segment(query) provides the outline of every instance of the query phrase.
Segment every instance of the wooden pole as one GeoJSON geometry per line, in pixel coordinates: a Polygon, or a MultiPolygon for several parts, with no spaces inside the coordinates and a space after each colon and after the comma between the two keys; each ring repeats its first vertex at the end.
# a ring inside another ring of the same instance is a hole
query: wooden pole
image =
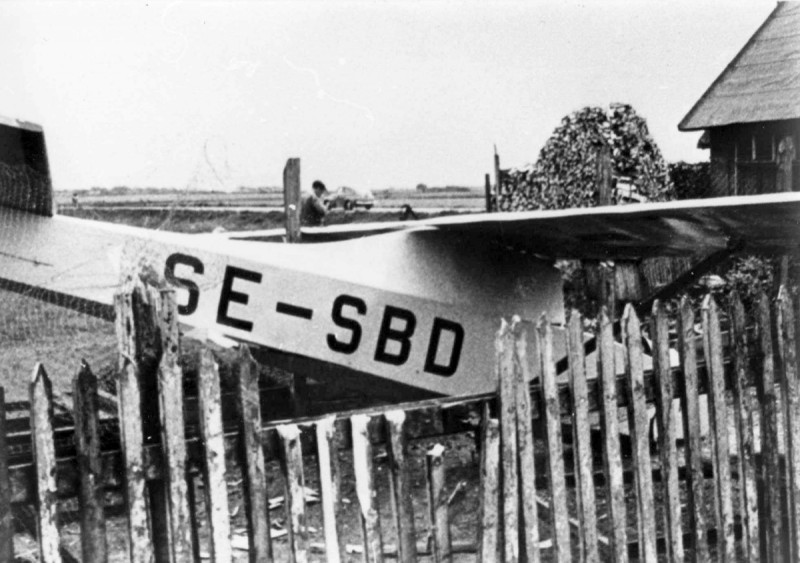
{"type": "Polygon", "coordinates": [[[301,196],[300,198],[300,158],[291,158],[288,159],[283,172],[284,202],[285,211],[286,237],[287,242],[294,243],[299,242],[301,237],[300,226],[301,196]]]}
{"type": "Polygon", "coordinates": [[[490,176],[487,172],[485,175],[485,208],[486,212],[493,212],[492,205],[492,189],[490,176]]]}
{"type": "Polygon", "coordinates": [[[497,148],[495,145],[494,150],[494,163],[495,185],[494,189],[495,203],[493,211],[498,211],[500,208],[501,180],[500,163],[500,158],[497,152],[497,148]]]}

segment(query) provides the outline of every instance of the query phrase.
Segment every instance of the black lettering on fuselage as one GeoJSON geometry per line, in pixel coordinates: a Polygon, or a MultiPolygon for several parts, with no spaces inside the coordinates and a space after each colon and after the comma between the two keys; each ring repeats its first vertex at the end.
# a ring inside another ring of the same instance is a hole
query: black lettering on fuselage
{"type": "Polygon", "coordinates": [[[438,317],[434,319],[426,357],[424,371],[436,375],[447,377],[452,376],[457,370],[460,358],[464,337],[464,329],[459,323],[438,317]],[[445,331],[452,334],[453,340],[449,359],[446,364],[441,364],[437,363],[437,353],[441,343],[442,335],[445,331]]]}
{"type": "Polygon", "coordinates": [[[168,282],[176,286],[186,289],[188,292],[188,299],[187,303],[178,305],[178,313],[181,315],[191,315],[196,311],[198,304],[200,291],[198,285],[191,280],[175,276],[175,268],[179,265],[184,265],[190,267],[195,274],[204,274],[204,265],[198,258],[188,255],[180,253],[174,253],[167,258],[165,266],[165,277],[168,282]]]}
{"type": "Polygon", "coordinates": [[[386,305],[378,336],[374,359],[380,362],[398,366],[403,365],[408,359],[411,349],[411,338],[416,326],[416,317],[410,310],[386,305]],[[395,354],[386,349],[389,342],[399,343],[399,349],[395,354]],[[393,328],[393,320],[405,321],[405,325],[401,328],[393,328]]]}
{"type": "Polygon", "coordinates": [[[360,324],[357,320],[345,317],[343,313],[344,307],[351,307],[355,309],[355,312],[362,316],[366,314],[367,310],[366,304],[362,299],[344,294],[338,296],[334,301],[331,316],[334,324],[351,332],[350,340],[346,342],[337,339],[335,335],[330,333],[327,336],[327,343],[330,349],[334,351],[346,354],[352,354],[357,350],[361,340],[362,332],[362,328],[360,324]]]}
{"type": "Polygon", "coordinates": [[[231,302],[247,305],[249,301],[249,295],[232,289],[233,283],[235,279],[239,279],[255,283],[260,283],[262,279],[262,275],[260,273],[228,265],[226,268],[223,280],[218,307],[217,316],[217,323],[248,332],[252,331],[253,323],[246,320],[230,317],[228,314],[228,307],[231,302]]]}

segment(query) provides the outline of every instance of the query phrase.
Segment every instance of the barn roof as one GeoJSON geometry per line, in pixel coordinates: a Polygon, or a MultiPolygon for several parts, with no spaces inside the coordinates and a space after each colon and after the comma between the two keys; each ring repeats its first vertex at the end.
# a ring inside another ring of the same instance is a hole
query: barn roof
{"type": "Polygon", "coordinates": [[[679,124],[679,130],[695,130],[737,123],[747,123],[800,118],[800,1],[778,2],[775,9],[679,124]]]}

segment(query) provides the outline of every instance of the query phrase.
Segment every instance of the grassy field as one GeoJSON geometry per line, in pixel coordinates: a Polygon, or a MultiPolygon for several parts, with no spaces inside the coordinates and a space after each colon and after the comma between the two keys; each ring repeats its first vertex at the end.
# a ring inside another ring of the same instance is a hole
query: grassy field
{"type": "MultiPolygon", "coordinates": [[[[162,193],[80,194],[78,200],[81,206],[102,207],[136,206],[171,207],[281,207],[283,203],[283,195],[281,191],[249,192],[185,192],[171,191],[162,193]]],[[[376,207],[399,208],[406,204],[416,207],[466,209],[478,211],[485,209],[484,190],[456,191],[437,191],[420,192],[409,190],[384,190],[374,192],[376,207]]],[[[56,192],[56,202],[60,209],[65,210],[73,207],[72,192],[56,192]]]]}

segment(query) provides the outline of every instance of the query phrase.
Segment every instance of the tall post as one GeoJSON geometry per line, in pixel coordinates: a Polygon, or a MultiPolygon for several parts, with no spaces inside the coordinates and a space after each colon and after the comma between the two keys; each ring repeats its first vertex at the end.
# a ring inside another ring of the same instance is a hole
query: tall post
{"type": "Polygon", "coordinates": [[[500,209],[501,183],[500,158],[497,152],[497,149],[495,145],[494,150],[494,162],[495,184],[494,194],[495,196],[495,206],[493,210],[496,211],[500,209]]]}
{"type": "Polygon", "coordinates": [[[785,136],[778,145],[777,158],[776,192],[789,192],[793,191],[793,163],[796,156],[796,152],[793,140],[791,136],[785,136]]]}
{"type": "Polygon", "coordinates": [[[286,163],[283,174],[284,198],[286,233],[286,240],[290,243],[294,243],[299,242],[301,237],[300,226],[301,196],[300,198],[300,158],[289,158],[286,163]]]}
{"type": "Polygon", "coordinates": [[[493,212],[492,205],[492,189],[490,175],[485,173],[485,208],[486,212],[493,212]]]}

